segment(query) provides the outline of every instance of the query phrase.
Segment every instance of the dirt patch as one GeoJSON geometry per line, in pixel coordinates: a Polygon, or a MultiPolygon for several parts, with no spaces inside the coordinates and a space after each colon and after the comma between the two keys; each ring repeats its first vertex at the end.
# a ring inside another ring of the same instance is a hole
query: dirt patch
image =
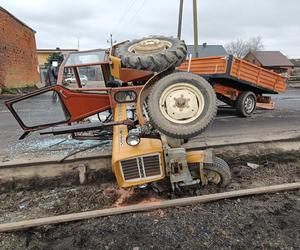
{"type": "MultiPolygon", "coordinates": [[[[227,200],[213,203],[186,207],[157,210],[152,212],[123,215],[60,225],[42,227],[14,233],[6,233],[0,234],[0,249],[7,249],[118,249],[190,249],[209,248],[213,249],[228,248],[266,248],[297,249],[300,243],[300,191],[227,200]]],[[[137,189],[127,192],[120,192],[115,183],[111,181],[105,181],[106,176],[102,176],[101,182],[96,182],[85,186],[75,185],[71,186],[45,187],[6,192],[0,195],[0,223],[34,218],[117,206],[149,202],[166,199],[170,199],[170,192],[158,193],[150,189],[137,189]]],[[[247,161],[240,160],[231,164],[233,181],[228,187],[224,188],[213,186],[188,190],[175,194],[175,197],[182,197],[234,190],[253,187],[300,181],[299,158],[290,162],[280,163],[268,161],[260,164],[256,170],[246,165],[247,161]]]]}
{"type": "Polygon", "coordinates": [[[221,150],[221,154],[217,149],[215,150],[216,154],[226,161],[230,162],[230,166],[240,165],[249,162],[261,165],[273,165],[278,163],[295,162],[300,162],[300,150],[292,150],[284,151],[281,149],[271,149],[273,148],[265,149],[258,149],[254,146],[249,146],[248,152],[242,148],[243,146],[240,147],[241,149],[237,147],[231,150],[221,150]]]}
{"type": "MultiPolygon", "coordinates": [[[[65,173],[54,177],[42,177],[34,176],[30,178],[25,179],[20,179],[10,178],[5,182],[0,180],[0,194],[3,193],[8,192],[8,194],[11,190],[18,191],[28,190],[27,191],[33,190],[37,191],[43,189],[48,189],[49,187],[56,188],[65,187],[76,186],[80,184],[79,172],[76,167],[72,172],[65,173]]],[[[86,173],[86,182],[92,185],[94,184],[101,183],[114,182],[115,178],[110,168],[104,168],[100,170],[88,169],[86,173]]]]}
{"type": "Polygon", "coordinates": [[[33,191],[19,191],[0,194],[0,221],[1,223],[21,220],[46,216],[62,214],[103,208],[112,206],[118,197],[116,191],[112,192],[105,192],[106,189],[117,190],[115,184],[100,184],[81,186],[51,188],[33,191]]]}
{"type": "Polygon", "coordinates": [[[115,206],[129,205],[154,201],[165,199],[185,197],[250,188],[268,185],[296,182],[300,181],[300,161],[296,161],[284,163],[253,161],[256,163],[261,162],[257,169],[253,169],[247,165],[247,161],[238,161],[231,163],[232,181],[227,187],[221,187],[213,185],[209,185],[204,188],[196,186],[178,191],[175,194],[171,192],[169,182],[167,179],[154,188],[151,186],[141,189],[128,189],[126,190],[118,189],[111,170],[106,170],[93,173],[88,176],[89,180],[89,185],[79,185],[78,175],[74,176],[68,175],[55,179],[45,179],[42,183],[32,180],[24,187],[14,185],[10,191],[0,193],[0,222],[16,221],[20,219],[25,219],[65,213],[78,212],[115,206]]]}
{"type": "Polygon", "coordinates": [[[300,208],[299,191],[293,192],[221,201],[213,203],[172,209],[159,210],[147,213],[129,214],[67,224],[47,227],[7,234],[2,234],[0,246],[6,249],[10,248],[19,249],[204,249],[243,249],[297,249],[300,243],[299,226],[300,208]]]}

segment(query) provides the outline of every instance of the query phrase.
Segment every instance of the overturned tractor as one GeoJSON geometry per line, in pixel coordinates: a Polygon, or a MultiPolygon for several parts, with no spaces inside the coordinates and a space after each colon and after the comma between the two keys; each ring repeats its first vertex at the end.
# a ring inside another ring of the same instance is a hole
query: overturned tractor
{"type": "Polygon", "coordinates": [[[58,83],[63,83],[63,74],[67,68],[72,69],[78,84],[78,88],[67,88],[61,84],[41,89],[31,94],[7,101],[6,104],[24,131],[22,139],[26,137],[30,132],[38,131],[42,134],[70,134],[76,139],[93,139],[102,140],[107,139],[111,134],[112,142],[112,168],[119,186],[124,187],[140,186],[161,181],[169,178],[173,190],[184,186],[203,185],[210,183],[218,184],[224,186],[230,182],[231,177],[230,170],[226,162],[215,156],[211,150],[195,151],[186,151],[182,145],[186,140],[202,133],[215,118],[217,109],[215,90],[205,79],[198,75],[177,69],[187,57],[186,44],[182,41],[174,38],[155,36],[115,45],[104,54],[97,50],[93,51],[72,53],[67,56],[60,69],[58,83]],[[78,68],[97,65],[101,67],[104,80],[104,87],[82,88],[78,68]],[[42,111],[47,113],[47,120],[41,120],[35,108],[39,106],[39,101],[48,101],[52,109],[42,111]],[[98,114],[99,122],[84,123],[85,118],[98,114]],[[30,114],[24,115],[19,109],[26,106],[31,110],[30,114]]]}

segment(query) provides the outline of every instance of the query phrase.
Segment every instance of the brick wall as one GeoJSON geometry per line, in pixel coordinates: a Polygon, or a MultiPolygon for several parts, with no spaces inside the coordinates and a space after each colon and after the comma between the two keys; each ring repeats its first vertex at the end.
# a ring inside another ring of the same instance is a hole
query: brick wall
{"type": "Polygon", "coordinates": [[[30,29],[21,23],[4,11],[0,9],[0,85],[8,87],[21,87],[32,86],[40,81],[39,74],[37,70],[38,65],[36,51],[35,33],[30,29]]]}

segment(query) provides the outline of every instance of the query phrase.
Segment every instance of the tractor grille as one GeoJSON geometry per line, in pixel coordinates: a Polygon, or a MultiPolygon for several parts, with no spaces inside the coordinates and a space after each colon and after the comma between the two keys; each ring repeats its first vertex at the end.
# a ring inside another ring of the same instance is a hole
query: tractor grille
{"type": "Polygon", "coordinates": [[[140,177],[138,165],[137,160],[139,159],[137,158],[134,159],[121,161],[121,164],[124,177],[125,180],[134,179],[136,179],[140,177]]]}
{"type": "Polygon", "coordinates": [[[162,174],[161,169],[160,158],[160,154],[156,154],[154,155],[150,155],[127,160],[120,161],[120,164],[121,168],[124,178],[127,182],[129,180],[140,179],[138,180],[154,177],[161,176],[162,174]]]}

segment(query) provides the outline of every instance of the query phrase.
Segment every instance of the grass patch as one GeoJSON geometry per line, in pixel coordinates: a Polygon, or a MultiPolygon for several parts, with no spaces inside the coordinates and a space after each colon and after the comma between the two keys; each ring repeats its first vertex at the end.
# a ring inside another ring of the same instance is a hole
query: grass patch
{"type": "Polygon", "coordinates": [[[37,86],[33,85],[35,86],[28,86],[20,88],[3,87],[2,89],[2,93],[5,94],[26,94],[34,91],[38,89],[37,86]]]}

